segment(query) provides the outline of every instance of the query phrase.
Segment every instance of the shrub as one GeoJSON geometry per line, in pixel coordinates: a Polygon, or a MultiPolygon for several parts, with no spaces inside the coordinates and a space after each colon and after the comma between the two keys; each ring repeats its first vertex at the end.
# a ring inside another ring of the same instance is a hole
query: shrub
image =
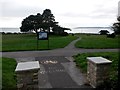
{"type": "Polygon", "coordinates": [[[60,35],[64,36],[68,36],[68,34],[69,33],[65,32],[60,35]]]}
{"type": "Polygon", "coordinates": [[[107,37],[110,38],[115,38],[116,34],[115,36],[115,33],[111,33],[113,34],[108,34],[107,37]]]}

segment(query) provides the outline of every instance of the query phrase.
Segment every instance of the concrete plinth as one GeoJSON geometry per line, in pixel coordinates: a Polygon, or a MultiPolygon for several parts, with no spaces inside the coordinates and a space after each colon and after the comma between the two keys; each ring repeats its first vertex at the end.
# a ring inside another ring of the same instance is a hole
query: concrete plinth
{"type": "Polygon", "coordinates": [[[106,80],[109,78],[109,73],[110,65],[112,62],[102,57],[87,57],[88,62],[87,75],[87,79],[91,86],[93,86],[95,88],[100,85],[106,80]]]}
{"type": "Polygon", "coordinates": [[[34,88],[38,88],[33,86],[38,86],[38,72],[40,69],[39,62],[37,61],[33,61],[31,62],[24,62],[18,63],[16,68],[15,71],[17,75],[17,88],[20,89],[24,89],[22,88],[27,89],[29,87],[34,88]]]}

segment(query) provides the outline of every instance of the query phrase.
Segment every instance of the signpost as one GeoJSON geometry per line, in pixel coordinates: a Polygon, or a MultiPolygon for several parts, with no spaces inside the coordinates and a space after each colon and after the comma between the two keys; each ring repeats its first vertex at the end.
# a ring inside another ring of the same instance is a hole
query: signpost
{"type": "Polygon", "coordinates": [[[38,32],[37,34],[37,49],[38,51],[39,42],[38,41],[41,40],[48,40],[48,50],[49,48],[49,37],[47,32],[38,32]]]}

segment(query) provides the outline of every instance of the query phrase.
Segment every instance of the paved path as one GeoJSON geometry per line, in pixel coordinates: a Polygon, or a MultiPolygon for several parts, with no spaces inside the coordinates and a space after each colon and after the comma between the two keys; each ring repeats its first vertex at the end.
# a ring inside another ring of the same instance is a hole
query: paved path
{"type": "Polygon", "coordinates": [[[82,74],[78,68],[77,69],[74,61],[73,63],[73,59],[72,57],[56,56],[43,56],[41,57],[34,57],[20,58],[16,58],[17,63],[18,62],[35,61],[39,61],[40,65],[39,78],[39,82],[38,82],[40,90],[42,89],[40,88],[46,88],[44,89],[49,88],[77,88],[75,89],[82,88],[91,88],[91,86],[85,85],[86,81],[86,77],[83,73],[82,74]]]}
{"type": "Polygon", "coordinates": [[[21,57],[33,57],[48,56],[62,56],[69,57],[77,54],[80,53],[95,52],[116,52],[120,50],[116,49],[88,49],[76,48],[74,47],[74,43],[79,40],[81,39],[79,37],[78,39],[72,42],[67,46],[64,48],[56,49],[52,50],[38,51],[24,51],[10,52],[2,52],[2,56],[5,57],[10,57],[14,58],[21,57]]]}
{"type": "Polygon", "coordinates": [[[71,67],[70,64],[73,66],[72,64],[71,63],[67,58],[63,57],[59,56],[61,57],[56,56],[58,57],[53,56],[55,57],[39,57],[35,59],[38,61],[40,61],[40,63],[44,69],[43,68],[40,72],[40,77],[43,77],[39,79],[41,80],[40,81],[39,86],[43,88],[45,87],[54,88],[81,88],[79,87],[85,83],[84,78],[81,74],[79,77],[74,74],[76,73],[75,72],[77,73],[78,72],[77,69],[76,71],[74,67],[72,67],[72,68],[70,71],[69,68],[71,67]],[[71,73],[69,72],[73,69],[75,70],[73,73],[74,75],[70,74],[71,73]],[[46,75],[49,78],[47,79],[46,80],[46,75]],[[45,82],[43,83],[43,80],[45,82]],[[46,82],[48,82],[45,84],[44,84],[46,82]],[[49,82],[49,85],[48,83],[49,82]]]}
{"type": "Polygon", "coordinates": [[[39,88],[92,88],[89,86],[85,85],[86,81],[86,79],[85,75],[83,75],[77,67],[76,69],[76,66],[73,60],[72,56],[78,54],[78,53],[95,52],[114,52],[118,51],[118,49],[87,49],[75,48],[74,44],[79,40],[81,39],[79,38],[76,40],[75,40],[69,44],[69,45],[64,48],[52,50],[40,51],[27,51],[9,52],[3,52],[2,55],[3,57],[7,57],[14,58],[18,61],[16,62],[33,61],[39,61],[41,69],[40,68],[39,75],[39,88]]]}

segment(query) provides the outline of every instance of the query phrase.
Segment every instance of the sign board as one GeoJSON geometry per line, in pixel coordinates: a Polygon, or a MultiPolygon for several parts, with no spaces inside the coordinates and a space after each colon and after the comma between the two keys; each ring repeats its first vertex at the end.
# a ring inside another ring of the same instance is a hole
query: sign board
{"type": "Polygon", "coordinates": [[[46,32],[38,32],[37,35],[38,40],[48,40],[48,33],[46,32]]]}

